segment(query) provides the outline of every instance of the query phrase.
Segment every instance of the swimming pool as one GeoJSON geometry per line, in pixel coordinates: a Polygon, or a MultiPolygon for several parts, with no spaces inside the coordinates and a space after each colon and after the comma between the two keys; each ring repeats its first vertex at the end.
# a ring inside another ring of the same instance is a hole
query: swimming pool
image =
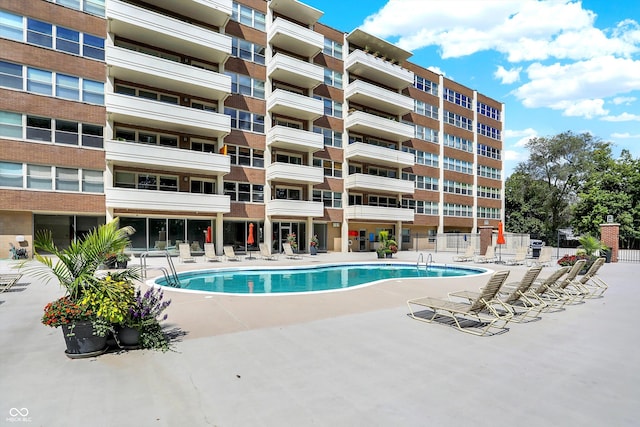
{"type": "MultiPolygon", "coordinates": [[[[182,290],[230,294],[277,294],[319,292],[346,289],[372,284],[382,280],[399,279],[447,277],[456,277],[486,273],[486,269],[459,266],[431,265],[428,269],[423,266],[417,269],[415,264],[389,263],[385,264],[349,263],[347,264],[329,264],[317,266],[260,268],[230,268],[184,272],[178,274],[182,290]]],[[[166,286],[165,278],[157,278],[152,284],[166,286]]]]}

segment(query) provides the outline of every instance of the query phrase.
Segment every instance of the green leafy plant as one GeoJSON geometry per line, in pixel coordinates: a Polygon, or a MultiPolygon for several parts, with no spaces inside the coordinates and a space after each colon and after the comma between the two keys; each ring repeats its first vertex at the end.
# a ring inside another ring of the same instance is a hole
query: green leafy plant
{"type": "Polygon", "coordinates": [[[170,305],[171,300],[164,300],[164,294],[161,288],[150,288],[143,293],[140,289],[136,289],[133,303],[129,308],[122,325],[135,328],[140,330],[140,343],[141,347],[163,351],[169,350],[169,342],[161,327],[160,322],[167,319],[167,314],[163,314],[164,310],[170,305]]]}
{"type": "Polygon", "coordinates": [[[590,256],[595,254],[600,251],[607,250],[609,249],[608,246],[604,245],[599,239],[589,234],[584,235],[579,237],[578,240],[582,249],[584,250],[585,254],[590,256]]]}
{"type": "Polygon", "coordinates": [[[310,246],[318,246],[319,242],[317,235],[313,235],[313,236],[310,241],[310,246]]]}
{"type": "Polygon", "coordinates": [[[289,233],[287,236],[286,240],[290,245],[293,250],[296,250],[298,246],[297,243],[297,238],[296,233],[289,233]]]}

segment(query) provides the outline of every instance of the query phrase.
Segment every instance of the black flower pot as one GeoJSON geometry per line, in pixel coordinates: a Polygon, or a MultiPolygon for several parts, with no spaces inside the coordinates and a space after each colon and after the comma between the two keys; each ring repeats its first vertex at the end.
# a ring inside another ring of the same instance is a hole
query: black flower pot
{"type": "Polygon", "coordinates": [[[310,255],[317,255],[317,247],[315,246],[310,246],[310,255]]]}
{"type": "Polygon", "coordinates": [[[118,261],[117,264],[117,268],[120,269],[126,269],[128,264],[128,261],[118,261]]]}
{"type": "Polygon", "coordinates": [[[140,333],[140,329],[126,326],[121,326],[116,330],[117,336],[117,340],[120,346],[124,348],[137,348],[139,345],[140,333]]]}
{"type": "Polygon", "coordinates": [[[62,330],[67,349],[65,352],[68,357],[73,359],[78,358],[94,357],[103,353],[107,350],[107,337],[101,337],[93,334],[93,324],[89,321],[81,321],[74,324],[76,325],[63,325],[62,330]]]}

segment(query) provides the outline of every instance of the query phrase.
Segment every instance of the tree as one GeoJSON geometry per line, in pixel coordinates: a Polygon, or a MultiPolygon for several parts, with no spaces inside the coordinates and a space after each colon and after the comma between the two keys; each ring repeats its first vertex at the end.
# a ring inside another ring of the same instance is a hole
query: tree
{"type": "Polygon", "coordinates": [[[576,200],[577,192],[588,175],[592,165],[590,157],[592,151],[600,142],[589,133],[577,134],[567,131],[551,137],[532,138],[526,145],[530,153],[529,159],[515,167],[515,177],[508,179],[505,193],[509,230],[527,232],[538,232],[539,236],[547,241],[556,241],[557,230],[570,224],[571,218],[571,206],[576,200]]]}
{"type": "Polygon", "coordinates": [[[640,238],[640,159],[633,159],[627,150],[623,150],[618,160],[613,159],[610,144],[602,144],[592,153],[593,168],[578,195],[579,199],[574,208],[572,225],[577,232],[599,235],[600,224],[605,223],[607,215],[612,215],[615,222],[620,223],[620,236],[635,239],[640,238]]]}

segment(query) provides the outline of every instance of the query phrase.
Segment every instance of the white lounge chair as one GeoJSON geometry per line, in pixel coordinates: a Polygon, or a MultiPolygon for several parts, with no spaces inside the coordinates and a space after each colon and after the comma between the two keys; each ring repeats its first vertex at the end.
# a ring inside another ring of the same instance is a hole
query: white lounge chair
{"type": "Polygon", "coordinates": [[[453,257],[453,261],[456,262],[468,262],[473,261],[474,257],[474,250],[473,246],[469,245],[468,245],[464,254],[455,256],[453,257]]]}
{"type": "Polygon", "coordinates": [[[179,261],[184,263],[187,262],[196,262],[196,258],[191,255],[191,252],[189,244],[185,243],[181,243],[180,245],[179,243],[179,261]]]}
{"type": "Polygon", "coordinates": [[[229,246],[224,246],[223,249],[224,254],[227,261],[241,261],[240,257],[236,255],[232,246],[228,245],[229,246]]]}
{"type": "Polygon", "coordinates": [[[265,243],[260,243],[259,246],[260,251],[262,259],[267,260],[277,260],[278,258],[279,257],[275,254],[271,254],[269,249],[265,243]]]}
{"type": "Polygon", "coordinates": [[[290,259],[302,259],[302,256],[299,255],[294,253],[290,243],[283,243],[283,247],[286,257],[290,259]]]}
{"type": "Polygon", "coordinates": [[[2,273],[4,274],[0,274],[0,293],[7,291],[15,284],[19,281],[18,280],[22,277],[22,274],[16,273],[18,274],[6,274],[2,273]]]}
{"type": "Polygon", "coordinates": [[[215,245],[212,243],[205,243],[204,246],[204,259],[207,261],[218,261],[216,262],[222,261],[222,257],[218,256],[216,253],[215,249],[215,245]]]}
{"type": "Polygon", "coordinates": [[[539,257],[536,259],[532,259],[530,263],[531,266],[549,266],[551,263],[553,251],[553,247],[545,246],[540,251],[539,257]]]}
{"type": "Polygon", "coordinates": [[[495,247],[493,246],[488,246],[486,250],[486,251],[485,255],[480,255],[476,257],[474,261],[477,263],[485,263],[494,262],[497,258],[495,254],[495,247]]]}
{"type": "Polygon", "coordinates": [[[516,249],[516,253],[514,257],[505,261],[506,266],[507,265],[521,265],[525,264],[527,255],[527,249],[523,247],[519,247],[516,249]]]}

